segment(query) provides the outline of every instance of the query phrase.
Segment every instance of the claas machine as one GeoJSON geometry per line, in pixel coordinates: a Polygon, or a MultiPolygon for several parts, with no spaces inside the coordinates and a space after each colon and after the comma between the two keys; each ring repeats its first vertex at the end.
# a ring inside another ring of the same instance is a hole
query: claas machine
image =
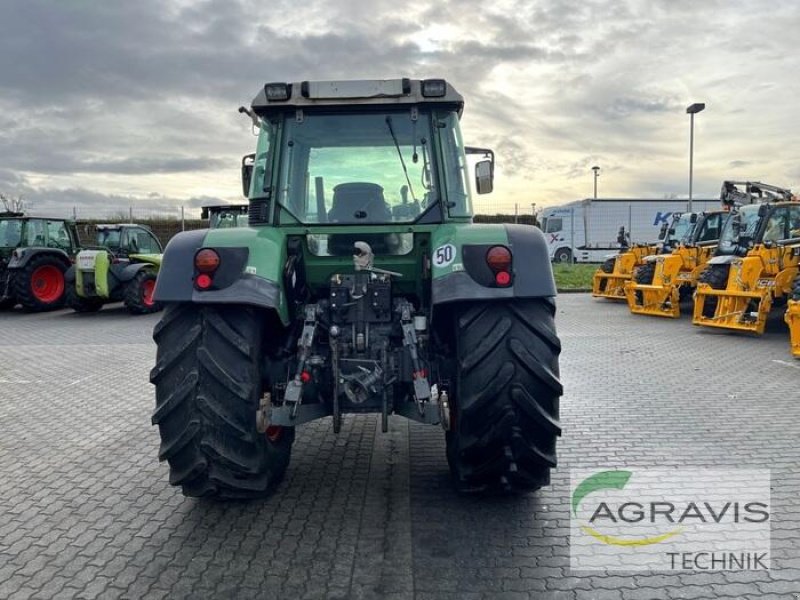
{"type": "Polygon", "coordinates": [[[745,182],[746,193],[756,196],[760,203],[745,206],[733,213],[724,226],[717,251],[699,278],[694,302],[693,323],[698,326],[720,328],[762,334],[770,311],[775,304],[789,299],[800,261],[800,204],[790,190],[766,184],[745,182]]]}

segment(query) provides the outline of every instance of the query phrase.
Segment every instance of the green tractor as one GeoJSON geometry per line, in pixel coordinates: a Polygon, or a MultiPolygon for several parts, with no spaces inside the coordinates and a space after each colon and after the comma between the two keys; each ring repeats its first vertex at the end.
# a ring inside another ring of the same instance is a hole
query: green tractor
{"type": "Polygon", "coordinates": [[[201,216],[202,220],[208,220],[209,228],[214,229],[218,228],[222,229],[226,228],[245,227],[248,225],[248,204],[227,204],[225,205],[219,205],[202,207],[201,216]]]}
{"type": "Polygon", "coordinates": [[[556,462],[556,439],[560,434],[559,340],[554,323],[556,291],[544,236],[535,226],[473,223],[470,179],[479,194],[493,190],[494,155],[491,150],[463,146],[459,123],[464,101],[445,80],[399,80],[281,83],[264,85],[246,112],[260,133],[254,158],[243,163],[243,183],[249,197],[249,227],[178,233],[167,246],[154,296],[166,309],[154,332],[158,356],[150,378],[157,391],[153,422],[161,432],[160,459],[170,463],[169,481],[189,496],[248,498],[264,495],[286,472],[297,425],[328,417],[334,432],[340,432],[345,414],[376,413],[385,432],[392,414],[444,429],[447,459],[458,490],[466,492],[527,492],[547,484],[556,462]],[[477,156],[473,169],[467,155],[477,156]]]}
{"type": "Polygon", "coordinates": [[[60,218],[26,217],[19,213],[0,213],[0,309],[9,309],[19,304],[27,311],[37,312],[57,309],[63,307],[65,300],[65,276],[79,247],[79,239],[74,222],[60,218]]]}
{"type": "Polygon", "coordinates": [[[106,303],[122,301],[130,314],[147,314],[159,311],[164,307],[154,300],[154,290],[161,262],[163,249],[157,237],[146,226],[133,224],[96,225],[97,233],[96,246],[78,252],[74,266],[66,274],[68,285],[66,304],[76,312],[97,312],[106,303]]]}

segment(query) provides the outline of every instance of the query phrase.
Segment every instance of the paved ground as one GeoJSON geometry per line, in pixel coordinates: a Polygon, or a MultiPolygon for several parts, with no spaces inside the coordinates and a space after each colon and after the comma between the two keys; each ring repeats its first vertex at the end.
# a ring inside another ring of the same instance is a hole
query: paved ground
{"type": "Polygon", "coordinates": [[[560,465],[551,487],[527,498],[474,500],[456,495],[449,484],[441,431],[396,420],[386,436],[379,433],[374,417],[348,418],[338,438],[326,420],[300,429],[289,474],[273,496],[261,503],[217,504],[184,498],[167,483],[167,467],[157,462],[158,434],[149,424],[154,395],[147,378],[156,352],[149,335],[158,317],[130,317],[120,309],[107,309],[96,315],[57,313],[45,315],[0,314],[0,598],[55,597],[328,598],[505,599],[799,598],[800,588],[800,362],[790,359],[787,333],[777,321],[762,339],[696,331],[685,317],[681,322],[630,316],[626,308],[579,294],[560,297],[558,323],[564,346],[562,362],[564,437],[560,446],[560,465]],[[568,571],[568,469],[621,463],[648,466],[770,467],[773,478],[772,570],[768,573],[578,574],[568,571]]]}

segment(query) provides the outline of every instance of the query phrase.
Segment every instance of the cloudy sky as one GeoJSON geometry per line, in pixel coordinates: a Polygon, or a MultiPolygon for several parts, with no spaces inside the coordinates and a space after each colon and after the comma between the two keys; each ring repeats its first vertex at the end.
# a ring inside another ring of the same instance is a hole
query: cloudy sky
{"type": "Polygon", "coordinates": [[[717,195],[722,179],[757,179],[800,189],[799,53],[796,32],[800,31],[800,4],[795,0],[654,0],[491,0],[371,0],[238,2],[234,0],[1,0],[0,5],[0,192],[24,196],[36,212],[102,216],[134,209],[139,215],[240,199],[239,160],[255,146],[249,127],[236,108],[249,102],[266,80],[446,77],[467,99],[462,126],[468,143],[495,148],[499,160],[495,193],[480,198],[480,209],[491,212],[551,205],[592,194],[592,164],[601,166],[600,196],[660,197],[687,194],[689,120],[684,108],[694,101],[708,104],[696,121],[695,195],[717,195]]]}

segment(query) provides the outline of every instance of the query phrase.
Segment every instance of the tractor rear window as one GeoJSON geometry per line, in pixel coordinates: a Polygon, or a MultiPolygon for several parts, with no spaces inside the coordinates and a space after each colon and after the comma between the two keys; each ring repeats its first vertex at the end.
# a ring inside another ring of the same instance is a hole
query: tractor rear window
{"type": "Polygon", "coordinates": [[[280,181],[279,203],[303,223],[318,224],[330,223],[365,224],[412,222],[439,198],[431,142],[431,126],[430,115],[422,113],[413,121],[409,112],[400,112],[350,115],[306,115],[301,123],[291,118],[286,123],[282,150],[283,164],[280,181]]]}

